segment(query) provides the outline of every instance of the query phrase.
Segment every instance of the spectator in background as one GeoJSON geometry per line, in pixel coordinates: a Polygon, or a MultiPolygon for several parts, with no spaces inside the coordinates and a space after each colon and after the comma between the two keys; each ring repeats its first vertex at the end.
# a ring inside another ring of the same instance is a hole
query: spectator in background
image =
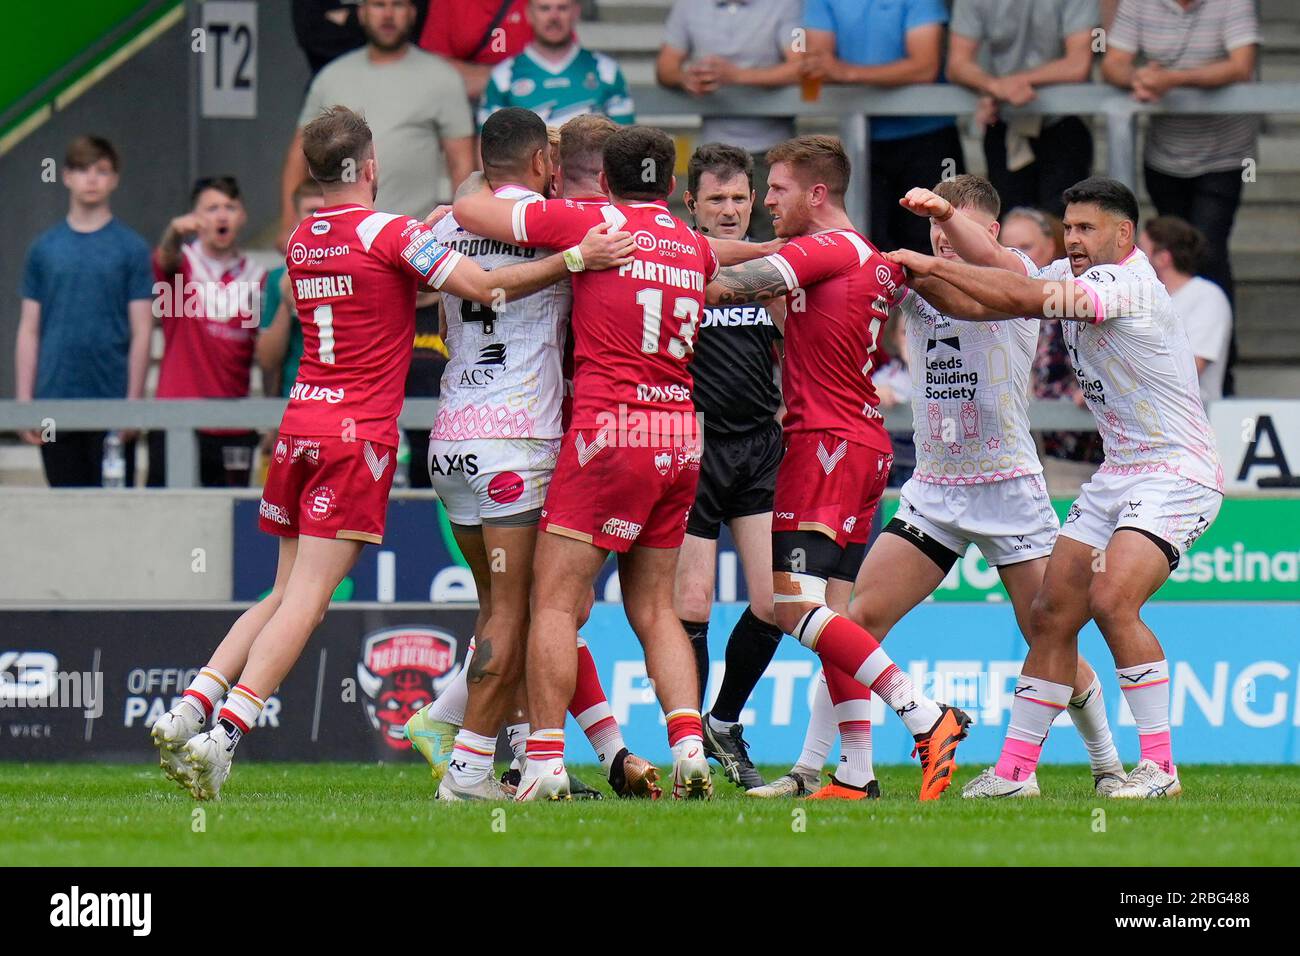
{"type": "Polygon", "coordinates": [[[950,79],[984,95],[981,112],[994,120],[985,127],[984,148],[989,178],[1007,206],[1039,207],[1061,217],[1065,208],[1060,196],[1067,187],[1091,174],[1093,143],[1088,125],[1076,116],[1022,116],[1006,121],[996,115],[999,104],[1021,106],[1035,99],[1037,86],[1088,82],[1092,63],[1092,32],[1099,24],[1098,0],[956,0],[950,30],[947,72],[950,79]]]}
{"type": "MultiPolygon", "coordinates": [[[[69,211],[64,221],[42,233],[29,247],[23,276],[21,309],[15,351],[16,397],[20,402],[36,399],[114,399],[143,397],[149,358],[153,288],[147,241],[113,217],[109,201],[119,182],[120,160],[111,142],[96,136],[80,136],[69,145],[61,178],[69,193],[69,211]]],[[[101,486],[105,431],[67,432],[56,425],[54,433],[24,432],[23,440],[40,446],[46,479],[51,487],[101,486]]],[[[124,432],[125,486],[134,485],[135,435],[124,432]]]]}
{"type": "Polygon", "coordinates": [[[330,106],[343,105],[364,114],[374,134],[377,153],[384,158],[376,209],[422,219],[442,202],[449,202],[453,191],[476,166],[473,125],[460,76],[446,61],[413,47],[409,41],[417,14],[411,0],[362,0],[358,14],[368,44],[338,58],[319,73],[311,84],[282,170],[280,247],[297,222],[293,193],[309,177],[301,146],[301,128],[330,106]]]}
{"type": "Polygon", "coordinates": [[[1202,401],[1207,405],[1223,397],[1223,381],[1233,321],[1232,306],[1219,286],[1197,275],[1206,253],[1207,243],[1203,234],[1184,220],[1174,216],[1161,216],[1147,221],[1137,244],[1150,261],[1157,276],[1167,289],[1188,336],[1195,357],[1202,401]]]}
{"type": "MultiPolygon", "coordinates": [[[[1121,0],[1110,33],[1101,72],[1109,83],[1132,90],[1137,101],[1156,102],[1171,89],[1182,87],[1209,89],[1253,80],[1260,36],[1254,0],[1121,0]]],[[[1244,161],[1257,158],[1258,118],[1254,116],[1158,114],[1149,117],[1144,158],[1146,187],[1159,215],[1177,215],[1201,230],[1210,244],[1203,275],[1220,285],[1232,301],[1233,289],[1228,244],[1241,195],[1244,161]]]]}
{"type": "MultiPolygon", "coordinates": [[[[1090,478],[1102,456],[1099,436],[1093,431],[1045,431],[1040,433],[1041,443],[1040,452],[1049,484],[1063,491],[1076,488],[1090,478]]],[[[1042,400],[1069,400],[1081,408],[1085,402],[1064,341],[1061,321],[1042,320],[1031,373],[1031,385],[1034,398],[1042,400]]],[[[1064,225],[1058,217],[1030,207],[1016,207],[1004,214],[999,239],[1003,245],[1023,251],[1040,269],[1065,256],[1064,225]]]]}
{"type": "MultiPolygon", "coordinates": [[[[161,288],[155,311],[161,319],[165,342],[156,394],[159,399],[208,399],[248,397],[250,389],[250,374],[267,271],[238,249],[239,234],[247,220],[237,180],[229,176],[198,179],[191,193],[191,212],[171,220],[154,253],[154,271],[161,288]]],[[[248,487],[257,431],[204,429],[198,433],[200,484],[205,487],[248,487]]],[[[149,433],[149,487],[166,486],[165,432],[149,433]]]]}
{"type": "MultiPolygon", "coordinates": [[[[702,97],[728,85],[779,87],[799,82],[799,68],[792,41],[802,22],[802,0],[675,0],[655,67],[658,83],[702,97]]],[[[753,179],[761,193],[766,191],[767,173],[765,154],[771,147],[794,136],[794,118],[705,117],[699,136],[701,143],[723,143],[747,150],[754,162],[753,179]]],[[[749,238],[768,240],[774,236],[770,215],[760,201],[750,221],[749,238]]]]}
{"type": "Polygon", "coordinates": [[[634,106],[618,63],[612,57],[583,48],[576,39],[575,28],[580,16],[577,0],[528,0],[526,15],[533,32],[533,39],[519,54],[502,62],[492,70],[477,117],[480,128],[490,114],[503,107],[518,107],[533,110],[549,125],[560,126],[574,116],[592,112],[601,113],[624,125],[635,123],[634,106]]]}
{"type": "Polygon", "coordinates": [[[470,100],[476,103],[484,93],[492,68],[504,60],[520,53],[533,38],[533,31],[526,14],[528,0],[430,0],[428,15],[418,45],[428,52],[445,58],[460,74],[470,100]]]}
{"type": "MultiPolygon", "coordinates": [[[[303,348],[302,332],[288,280],[287,265],[281,264],[268,274],[259,330],[255,346],[255,358],[262,373],[264,395],[287,397],[295,381],[303,348]]],[[[315,180],[309,179],[300,186],[294,197],[298,222],[305,220],[324,205],[323,191],[315,180]]],[[[267,437],[274,438],[274,431],[267,437]]]]}
{"type": "MultiPolygon", "coordinates": [[[[945,23],[950,19],[944,0],[806,0],[807,54],[800,63],[802,75],[821,78],[828,82],[889,88],[940,82],[945,23]]],[[[870,124],[870,209],[869,238],[880,249],[908,248],[927,254],[931,251],[928,221],[903,211],[896,200],[915,185],[950,178],[965,171],[962,147],[954,119],[949,116],[875,117],[870,124]]],[[[850,215],[861,219],[861,210],[850,210],[850,215]]]]}
{"type": "MultiPolygon", "coordinates": [[[[295,37],[306,58],[313,77],[326,65],[338,57],[364,45],[366,39],[357,14],[363,0],[293,0],[292,18],[295,37]]],[[[416,36],[419,32],[430,0],[413,0],[417,10],[416,36]]]]}

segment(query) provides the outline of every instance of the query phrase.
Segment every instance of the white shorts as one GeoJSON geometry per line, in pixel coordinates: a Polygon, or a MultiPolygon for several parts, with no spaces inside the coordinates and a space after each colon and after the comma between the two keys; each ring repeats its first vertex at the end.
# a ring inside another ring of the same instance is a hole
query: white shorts
{"type": "Polygon", "coordinates": [[[474,526],[541,509],[558,457],[560,439],[513,439],[430,440],[428,463],[432,484],[454,525],[474,526]]]}
{"type": "Polygon", "coordinates": [[[1165,542],[1175,550],[1170,556],[1171,568],[1176,567],[1181,557],[1216,518],[1223,500],[1221,492],[1176,475],[1161,473],[1148,473],[1125,475],[1099,472],[1082,488],[1079,496],[1069,510],[1060,534],[1098,549],[1105,549],[1116,529],[1127,527],[1142,530],[1165,542]]]}
{"type": "Polygon", "coordinates": [[[1049,555],[1060,527],[1042,475],[1026,475],[997,482],[962,485],[948,485],[909,479],[900,491],[899,507],[895,518],[919,530],[959,557],[964,555],[969,545],[975,544],[991,567],[1007,566],[1049,555]]]}

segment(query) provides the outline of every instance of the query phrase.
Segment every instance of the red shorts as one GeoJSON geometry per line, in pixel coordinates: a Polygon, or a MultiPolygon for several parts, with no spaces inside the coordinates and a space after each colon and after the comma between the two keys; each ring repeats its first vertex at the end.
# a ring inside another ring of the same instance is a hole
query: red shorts
{"type": "Polygon", "coordinates": [[[331,437],[302,437],[279,433],[259,508],[259,528],[269,534],[291,537],[302,535],[359,540],[377,544],[382,541],[389,493],[395,472],[397,452],[392,446],[362,440],[346,441],[331,437]]]}
{"type": "Polygon", "coordinates": [[[656,548],[678,548],[682,543],[691,506],[695,499],[700,467],[700,445],[689,441],[676,445],[634,446],[610,431],[593,429],[570,429],[565,435],[540,520],[540,530],[572,537],[615,552],[625,552],[633,545],[656,548]]]}
{"type": "Polygon", "coordinates": [[[893,457],[890,453],[849,441],[825,431],[800,431],[787,436],[785,452],[777,476],[774,499],[773,531],[817,531],[830,537],[841,547],[849,543],[865,543],[869,537],[871,524],[887,483],[893,457]]]}

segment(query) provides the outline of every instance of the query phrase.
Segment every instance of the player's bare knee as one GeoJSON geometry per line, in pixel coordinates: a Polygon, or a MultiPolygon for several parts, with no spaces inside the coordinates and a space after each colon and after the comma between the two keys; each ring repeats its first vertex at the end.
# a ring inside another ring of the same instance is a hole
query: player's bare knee
{"type": "Polygon", "coordinates": [[[786,634],[794,634],[799,623],[808,612],[816,606],[805,602],[779,602],[774,605],[774,623],[786,634]]]}
{"type": "Polygon", "coordinates": [[[1106,579],[1104,575],[1096,575],[1089,589],[1089,610],[1098,627],[1104,634],[1108,631],[1135,623],[1138,619],[1142,602],[1133,598],[1120,583],[1106,579]]]}

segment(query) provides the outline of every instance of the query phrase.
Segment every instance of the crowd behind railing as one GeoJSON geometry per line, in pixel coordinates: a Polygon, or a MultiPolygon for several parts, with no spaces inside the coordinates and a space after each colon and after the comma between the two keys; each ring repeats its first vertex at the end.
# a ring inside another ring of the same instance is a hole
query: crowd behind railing
{"type": "MultiPolygon", "coordinates": [[[[947,82],[975,91],[986,173],[1004,199],[1001,238],[1043,265],[1063,255],[1061,191],[1091,173],[1094,151],[1089,122],[1078,116],[1023,116],[1007,110],[1033,101],[1038,87],[1100,79],[1150,103],[1176,88],[1215,88],[1254,80],[1261,30],[1252,0],[723,0],[675,0],[655,65],[658,83],[704,100],[725,87],[797,87],[811,101],[829,84],[881,89],[947,82]]],[[[153,248],[112,213],[111,196],[123,171],[112,143],[88,134],[69,144],[62,174],[69,196],[68,217],[34,238],[24,267],[15,374],[17,400],[139,398],[247,398],[257,367],[264,395],[289,396],[303,343],[283,265],[268,271],[240,246],[247,219],[238,182],[222,174],[200,178],[153,248]],[[151,336],[160,324],[164,340],[156,383],[150,388],[151,336]]],[[[384,162],[376,208],[422,218],[477,166],[476,131],[489,114],[505,105],[534,109],[553,126],[590,111],[630,124],[637,118],[631,91],[616,58],[581,46],[577,30],[584,4],[570,0],[293,0],[294,29],[313,75],[294,131],[286,130],[279,240],[324,201],[307,173],[297,132],[324,107],[337,103],[365,112],[384,162]]],[[[1142,224],[1141,243],[1187,325],[1207,403],[1231,391],[1234,287],[1227,245],[1243,189],[1242,161],[1257,158],[1258,118],[1251,116],[1152,115],[1143,156],[1144,182],[1158,216],[1142,224]]],[[[898,208],[899,195],[966,170],[962,139],[953,116],[890,116],[870,123],[869,235],[878,247],[929,250],[928,224],[898,208]]],[[[35,429],[21,436],[39,448],[50,485],[167,484],[165,438],[161,430],[146,435],[148,474],[136,476],[136,431],[60,431],[54,441],[35,429]]],[[[255,430],[202,429],[197,436],[202,485],[249,486],[262,436],[255,430]]],[[[794,133],[793,117],[707,117],[698,141],[736,144],[753,155],[761,206],[765,152],[794,133]]],[[[436,397],[445,356],[433,296],[420,299],[408,397],[436,397]]],[[[1034,393],[1040,398],[1082,401],[1056,323],[1044,322],[1034,365],[1034,393]]],[[[1053,432],[1043,436],[1047,456],[1087,464],[1100,460],[1095,432],[1053,432]]],[[[909,389],[905,349],[890,341],[876,381],[885,403],[904,401],[909,389]]],[[[403,438],[410,486],[426,487],[427,431],[411,430],[403,438]]],[[[750,236],[770,238],[772,225],[757,205],[750,236]]]]}

